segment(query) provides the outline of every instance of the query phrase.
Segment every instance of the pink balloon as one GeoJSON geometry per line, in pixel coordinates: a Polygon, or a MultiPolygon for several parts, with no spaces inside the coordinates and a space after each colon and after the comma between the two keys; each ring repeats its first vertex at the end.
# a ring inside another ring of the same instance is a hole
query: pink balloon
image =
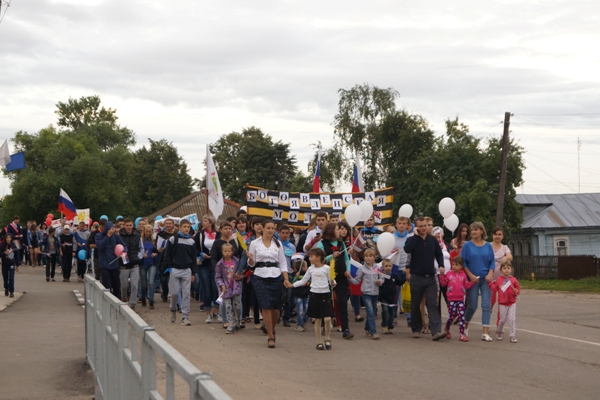
{"type": "Polygon", "coordinates": [[[123,245],[119,244],[118,243],[115,247],[115,255],[118,257],[120,257],[122,254],[124,250],[124,249],[123,245]]]}

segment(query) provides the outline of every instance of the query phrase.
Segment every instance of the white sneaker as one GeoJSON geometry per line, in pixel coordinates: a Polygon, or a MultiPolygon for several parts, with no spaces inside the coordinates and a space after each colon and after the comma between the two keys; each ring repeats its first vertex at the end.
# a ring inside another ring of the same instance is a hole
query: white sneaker
{"type": "Polygon", "coordinates": [[[211,315],[208,315],[205,320],[205,324],[206,323],[208,324],[212,322],[212,318],[211,315]]]}
{"type": "Polygon", "coordinates": [[[491,342],[493,341],[492,337],[488,334],[482,334],[482,340],[487,342],[491,342]]]}
{"type": "Polygon", "coordinates": [[[170,320],[171,323],[174,323],[176,320],[176,311],[171,311],[170,320]]]}
{"type": "Polygon", "coordinates": [[[297,326],[296,326],[295,330],[300,332],[304,332],[305,330],[305,328],[303,326],[299,325],[297,326]]]}
{"type": "Polygon", "coordinates": [[[181,321],[181,325],[186,326],[191,326],[191,324],[189,320],[187,319],[189,318],[183,317],[181,321]]]}
{"type": "Polygon", "coordinates": [[[217,322],[223,322],[222,318],[220,314],[216,314],[216,318],[217,322]]]}

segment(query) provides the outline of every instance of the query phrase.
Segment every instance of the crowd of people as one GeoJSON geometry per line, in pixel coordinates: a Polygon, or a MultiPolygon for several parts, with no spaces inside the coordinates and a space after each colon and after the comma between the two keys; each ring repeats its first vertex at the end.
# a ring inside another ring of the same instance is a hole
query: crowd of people
{"type": "Polygon", "coordinates": [[[196,231],[189,220],[164,219],[164,228],[157,231],[146,218],[116,218],[114,223],[104,216],[89,229],[83,221],[72,227],[62,219],[59,227],[50,227],[30,221],[22,228],[18,215],[2,232],[0,247],[5,294],[12,297],[14,292],[14,273],[21,265],[46,266],[46,282],[55,282],[56,264],[60,266],[64,282],[69,282],[74,267],[79,282],[83,281],[86,272],[93,274],[114,295],[133,309],[137,306],[154,308],[156,294],[169,305],[171,323],[176,322],[180,311],[180,324],[190,326],[191,300],[198,301],[205,323],[222,322],[226,335],[238,332],[249,323],[266,334],[268,348],[275,348],[277,324],[289,327],[295,322],[295,331],[304,332],[309,322],[313,324],[318,350],[332,349],[331,331],[336,328],[345,340],[355,336],[349,329],[349,312],[353,313],[356,322],[364,322],[365,334],[374,340],[380,340],[376,320],[381,312],[381,333],[392,335],[401,315],[405,317],[415,339],[429,333],[434,341],[451,337],[451,325],[458,324],[460,342],[469,340],[469,325],[481,302],[482,341],[491,342],[490,325],[493,305],[498,302],[496,340],[502,340],[506,322],[510,325],[510,341],[516,343],[516,303],[520,290],[518,281],[512,276],[510,249],[502,243],[504,232],[498,227],[492,230],[492,242],[487,242],[486,228],[479,222],[460,225],[454,238],[446,245],[443,228],[434,226],[430,217],[398,218],[395,225],[384,229],[394,235],[395,245],[391,254],[379,254],[376,242],[382,232],[371,217],[360,231],[321,210],[304,231],[257,216],[249,220],[242,209],[236,217],[230,217],[218,223],[211,214],[204,215],[196,231]],[[444,325],[441,317],[442,297],[448,309],[449,318],[444,325]]]}

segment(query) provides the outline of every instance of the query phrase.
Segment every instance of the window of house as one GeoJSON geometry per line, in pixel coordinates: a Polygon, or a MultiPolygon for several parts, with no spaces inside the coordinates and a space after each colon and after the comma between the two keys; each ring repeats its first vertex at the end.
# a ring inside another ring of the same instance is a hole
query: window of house
{"type": "Polygon", "coordinates": [[[569,255],[569,237],[555,237],[554,240],[554,254],[558,256],[564,256],[569,255]]]}

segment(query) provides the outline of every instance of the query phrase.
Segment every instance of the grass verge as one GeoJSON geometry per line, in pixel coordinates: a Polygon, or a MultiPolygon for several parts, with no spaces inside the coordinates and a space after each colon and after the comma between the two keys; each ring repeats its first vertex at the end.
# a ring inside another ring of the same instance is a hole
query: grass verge
{"type": "Polygon", "coordinates": [[[578,280],[537,280],[533,281],[523,280],[519,281],[520,285],[523,289],[548,290],[574,292],[589,292],[600,293],[600,278],[596,277],[591,277],[578,280]]]}

